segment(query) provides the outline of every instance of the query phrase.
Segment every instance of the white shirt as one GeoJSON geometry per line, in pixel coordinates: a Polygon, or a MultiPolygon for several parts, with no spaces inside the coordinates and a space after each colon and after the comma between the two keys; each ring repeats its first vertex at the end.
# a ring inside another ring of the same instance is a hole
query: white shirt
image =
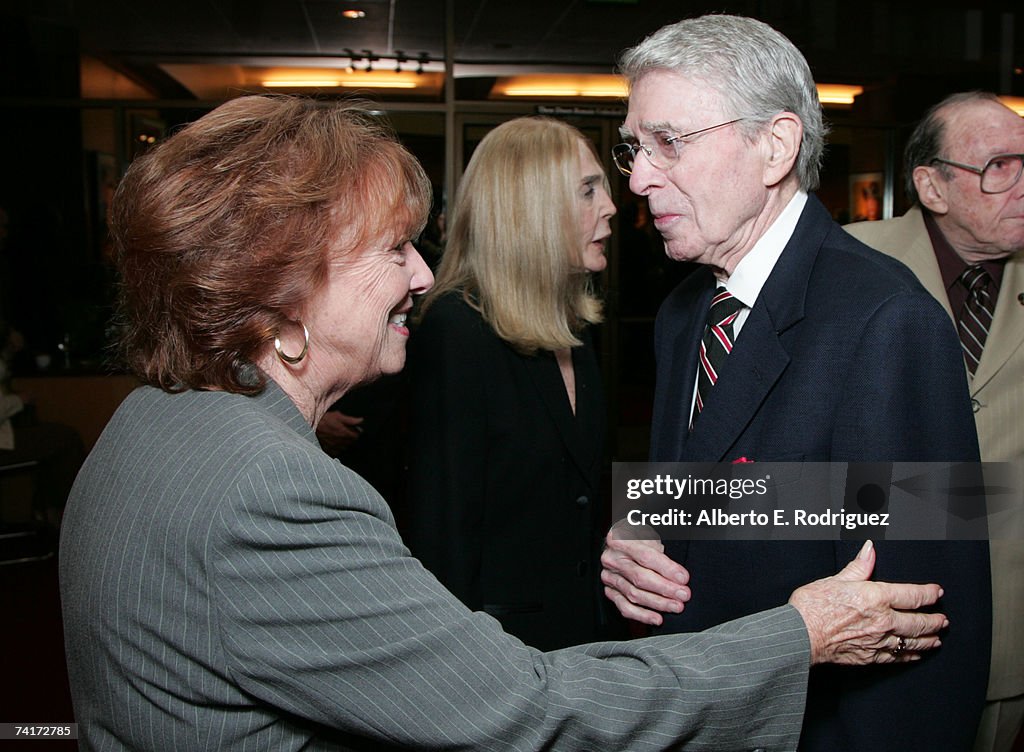
{"type": "MultiPolygon", "coordinates": [[[[733,324],[734,342],[737,338],[765,283],[771,274],[781,254],[791,238],[808,198],[808,194],[799,189],[780,214],[737,265],[730,277],[718,281],[719,286],[723,286],[744,305],[733,324]]],[[[697,379],[695,379],[690,412],[692,422],[697,390],[697,379]]],[[[698,361],[698,373],[701,366],[698,361]]]]}

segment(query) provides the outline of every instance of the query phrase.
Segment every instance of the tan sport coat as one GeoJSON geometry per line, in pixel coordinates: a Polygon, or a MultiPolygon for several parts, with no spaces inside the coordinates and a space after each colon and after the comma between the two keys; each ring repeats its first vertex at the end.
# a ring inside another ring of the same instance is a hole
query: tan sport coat
{"type": "MultiPolygon", "coordinates": [[[[984,461],[1024,460],[1024,253],[1022,249],[1007,261],[992,326],[976,373],[970,383],[981,455],[984,461]]],[[[1018,534],[1010,538],[992,541],[990,549],[992,562],[993,638],[988,700],[994,700],[1024,694],[1024,547],[1018,534]]],[[[905,263],[953,317],[921,210],[916,206],[900,217],[884,221],[855,223],[844,228],[855,238],[905,263]]],[[[1001,523],[1022,525],[1019,513],[1016,520],[996,520],[1001,523]]]]}

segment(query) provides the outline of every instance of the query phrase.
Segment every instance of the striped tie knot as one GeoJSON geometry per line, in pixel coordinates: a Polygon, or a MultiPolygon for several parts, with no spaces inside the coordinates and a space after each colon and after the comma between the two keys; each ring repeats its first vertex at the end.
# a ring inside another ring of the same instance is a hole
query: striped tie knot
{"type": "Polygon", "coordinates": [[[993,309],[992,298],[989,288],[991,276],[980,264],[970,266],[961,274],[959,281],[968,291],[965,303],[958,317],[957,326],[968,371],[973,376],[977,369],[993,318],[993,309]]]}
{"type": "Polygon", "coordinates": [[[991,280],[989,273],[984,269],[982,265],[979,264],[968,267],[961,275],[959,279],[961,284],[973,295],[981,294],[988,295],[988,285],[991,280]]]}
{"type": "Polygon", "coordinates": [[[713,297],[710,305],[707,325],[710,332],[720,340],[728,353],[732,348],[732,339],[731,328],[743,307],[743,303],[736,298],[724,287],[719,287],[713,297]]]}

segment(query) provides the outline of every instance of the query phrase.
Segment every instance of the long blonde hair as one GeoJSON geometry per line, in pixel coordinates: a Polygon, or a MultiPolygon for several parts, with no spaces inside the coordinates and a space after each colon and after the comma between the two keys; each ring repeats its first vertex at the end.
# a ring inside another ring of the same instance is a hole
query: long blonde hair
{"type": "Polygon", "coordinates": [[[581,345],[578,335],[584,326],[602,321],[602,304],[591,288],[590,275],[583,272],[578,236],[578,207],[579,143],[594,147],[575,127],[546,117],[524,117],[508,121],[489,132],[476,149],[461,182],[452,208],[449,235],[435,283],[423,302],[423,311],[444,294],[459,290],[467,302],[477,309],[500,337],[524,353],[581,345]]]}

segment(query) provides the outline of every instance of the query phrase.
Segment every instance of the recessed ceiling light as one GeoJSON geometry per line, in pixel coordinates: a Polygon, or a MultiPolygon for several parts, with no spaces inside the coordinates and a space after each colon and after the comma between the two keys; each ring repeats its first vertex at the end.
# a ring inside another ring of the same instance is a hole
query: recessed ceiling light
{"type": "Polygon", "coordinates": [[[360,19],[364,18],[366,14],[365,11],[352,9],[342,11],[343,16],[349,19],[360,19]]]}

